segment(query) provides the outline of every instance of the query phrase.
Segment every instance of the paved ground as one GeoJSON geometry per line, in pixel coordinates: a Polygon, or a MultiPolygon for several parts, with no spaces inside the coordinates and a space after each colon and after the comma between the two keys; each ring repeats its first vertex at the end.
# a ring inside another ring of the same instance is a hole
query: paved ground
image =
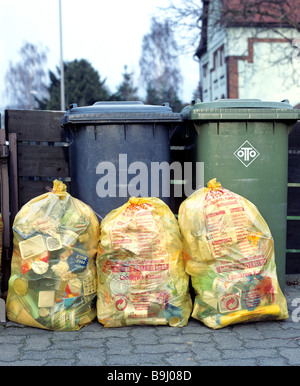
{"type": "Polygon", "coordinates": [[[219,365],[248,366],[300,366],[300,284],[285,287],[285,293],[288,303],[290,317],[287,321],[250,323],[237,325],[214,331],[206,327],[196,320],[191,319],[186,327],[180,328],[174,328],[166,326],[141,326],[118,328],[104,328],[96,321],[76,332],[55,332],[27,327],[10,322],[0,323],[0,366],[57,366],[61,365],[66,366],[123,366],[215,366],[219,365]]]}

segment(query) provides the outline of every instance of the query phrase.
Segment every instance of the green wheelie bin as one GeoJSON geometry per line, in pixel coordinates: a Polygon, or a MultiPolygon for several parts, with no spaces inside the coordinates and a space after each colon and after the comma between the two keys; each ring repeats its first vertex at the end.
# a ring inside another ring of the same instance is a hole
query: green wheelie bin
{"type": "Polygon", "coordinates": [[[205,183],[214,178],[221,182],[222,186],[244,197],[255,204],[270,228],[274,241],[278,280],[283,291],[285,283],[286,246],[287,200],[288,166],[288,135],[296,122],[300,117],[300,112],[292,107],[287,100],[280,102],[269,102],[256,99],[221,99],[211,102],[203,102],[196,100],[182,110],[184,124],[194,126],[197,132],[197,162],[204,162],[204,179],[205,183]]]}

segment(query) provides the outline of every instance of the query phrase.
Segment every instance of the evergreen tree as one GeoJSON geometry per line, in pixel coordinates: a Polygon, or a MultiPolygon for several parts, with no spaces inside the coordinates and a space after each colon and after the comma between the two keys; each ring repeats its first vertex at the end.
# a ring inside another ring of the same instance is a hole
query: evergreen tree
{"type": "Polygon", "coordinates": [[[127,70],[127,65],[125,65],[124,68],[123,79],[122,83],[118,86],[117,91],[116,93],[112,95],[110,99],[112,100],[119,101],[135,101],[139,100],[139,98],[137,94],[137,90],[138,90],[133,84],[133,73],[128,73],[127,70]]]}
{"type": "MultiPolygon", "coordinates": [[[[83,59],[79,60],[75,60],[64,64],[65,94],[66,110],[71,103],[76,103],[81,106],[91,105],[98,101],[102,101],[109,100],[110,94],[108,89],[105,85],[105,79],[102,81],[98,73],[87,60],[83,59]]],[[[50,97],[47,101],[46,99],[39,101],[41,109],[44,107],[48,110],[60,110],[60,70],[57,68],[58,77],[53,72],[49,71],[50,84],[48,89],[50,97]]]]}

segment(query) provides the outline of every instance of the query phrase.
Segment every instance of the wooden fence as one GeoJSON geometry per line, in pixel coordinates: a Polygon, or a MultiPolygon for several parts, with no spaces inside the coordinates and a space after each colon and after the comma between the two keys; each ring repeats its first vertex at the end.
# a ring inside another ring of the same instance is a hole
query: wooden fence
{"type": "MultiPolygon", "coordinates": [[[[61,128],[60,121],[64,113],[59,111],[45,111],[5,110],[5,130],[0,129],[0,178],[1,210],[3,221],[2,285],[2,293],[5,294],[10,273],[10,265],[12,250],[12,224],[17,211],[27,202],[31,199],[46,192],[48,186],[52,188],[52,181],[57,178],[65,182],[69,192],[71,183],[69,167],[68,150],[64,129],[61,128]]],[[[287,233],[287,273],[300,274],[300,140],[300,122],[294,128],[289,137],[289,169],[288,192],[287,233]]],[[[178,160],[182,162],[195,160],[194,133],[184,131],[178,135],[173,137],[171,143],[171,161],[178,160]]],[[[171,199],[171,208],[176,214],[182,199],[171,199]]]]}
{"type": "Polygon", "coordinates": [[[5,110],[5,130],[1,129],[2,139],[2,143],[8,140],[8,147],[4,146],[6,152],[10,155],[5,158],[6,162],[2,168],[7,170],[1,176],[1,190],[5,192],[1,196],[1,209],[3,217],[5,239],[3,243],[2,274],[2,290],[5,294],[10,273],[10,265],[12,246],[12,234],[11,230],[13,221],[18,210],[27,202],[31,199],[47,192],[47,187],[52,188],[52,181],[57,178],[63,180],[70,191],[70,179],[68,155],[68,149],[65,136],[65,130],[61,128],[60,121],[64,113],[56,111],[5,110]]]}

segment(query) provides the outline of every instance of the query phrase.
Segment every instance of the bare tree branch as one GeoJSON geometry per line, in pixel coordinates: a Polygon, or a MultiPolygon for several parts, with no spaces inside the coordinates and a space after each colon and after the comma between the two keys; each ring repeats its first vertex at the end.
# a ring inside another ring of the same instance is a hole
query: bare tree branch
{"type": "Polygon", "coordinates": [[[178,63],[178,49],[177,44],[174,38],[173,33],[168,21],[160,22],[153,18],[151,26],[151,30],[149,34],[144,35],[142,45],[142,54],[140,59],[141,77],[143,84],[147,87],[151,83],[154,88],[159,92],[163,89],[172,86],[174,89],[179,88],[182,81],[178,63]]]}
{"type": "Polygon", "coordinates": [[[36,102],[37,98],[41,99],[47,94],[46,77],[46,72],[45,67],[47,60],[47,49],[40,49],[36,46],[26,41],[20,50],[20,61],[15,64],[10,62],[8,71],[7,71],[5,79],[6,87],[6,91],[11,101],[11,106],[15,108],[29,109],[33,109],[38,106],[36,102]]]}

